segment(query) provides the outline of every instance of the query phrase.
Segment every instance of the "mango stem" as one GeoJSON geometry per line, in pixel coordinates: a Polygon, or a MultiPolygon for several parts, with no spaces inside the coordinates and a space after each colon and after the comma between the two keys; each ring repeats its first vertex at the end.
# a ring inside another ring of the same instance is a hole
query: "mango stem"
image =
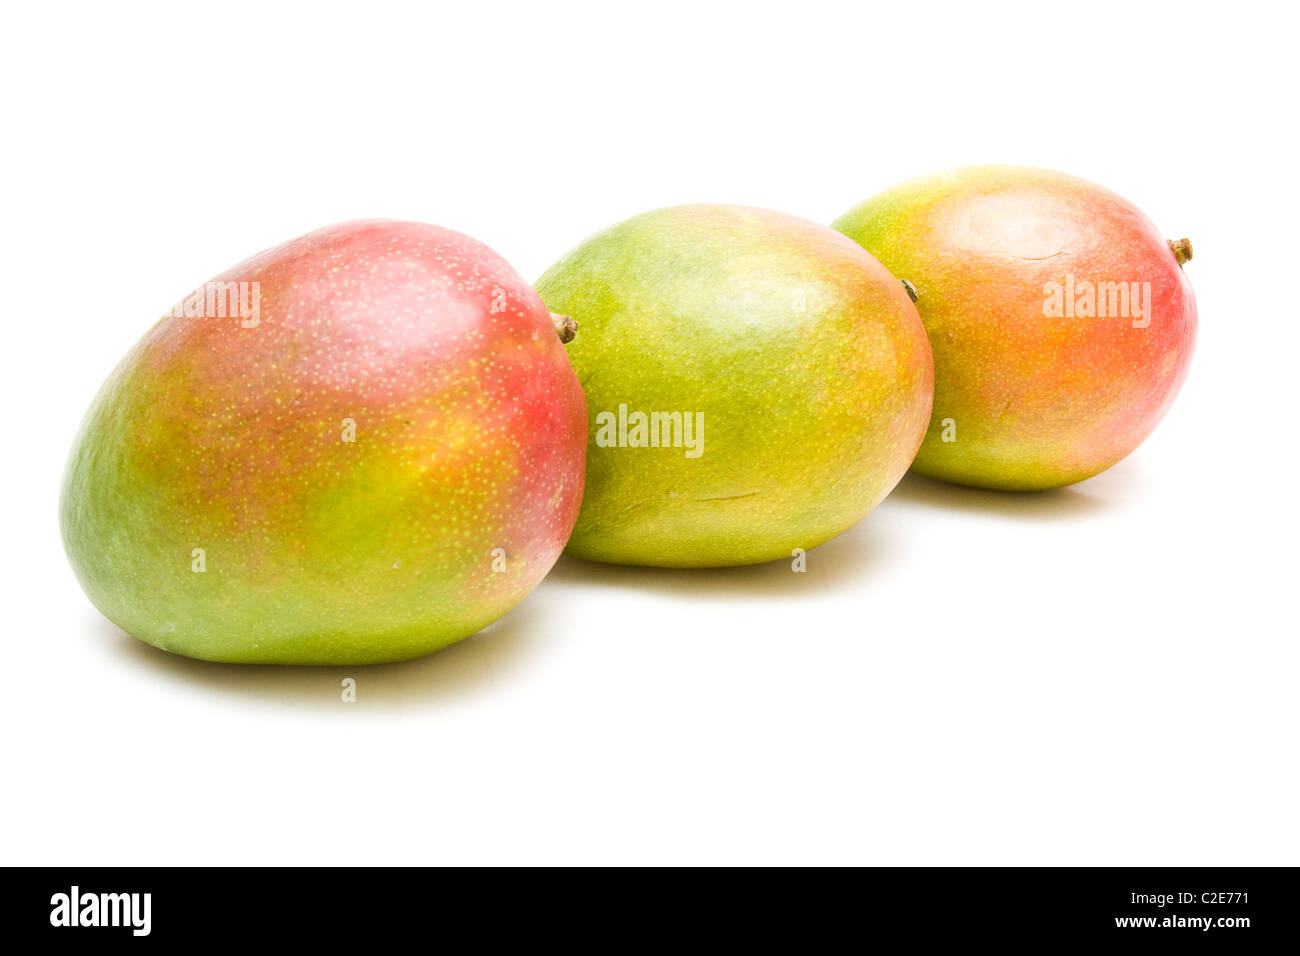
{"type": "Polygon", "coordinates": [[[570,316],[551,313],[551,318],[561,342],[566,344],[574,339],[578,327],[577,323],[570,316]]]}

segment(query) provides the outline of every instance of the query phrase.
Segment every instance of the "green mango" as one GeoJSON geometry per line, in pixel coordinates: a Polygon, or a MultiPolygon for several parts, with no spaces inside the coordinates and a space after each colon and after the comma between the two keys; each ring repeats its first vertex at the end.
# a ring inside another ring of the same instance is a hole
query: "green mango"
{"type": "Polygon", "coordinates": [[[905,286],[860,246],[825,226],[773,211],[725,205],[693,205],[648,212],[600,232],[564,256],[537,283],[548,309],[572,316],[581,331],[566,348],[586,393],[589,426],[586,488],[568,553],[597,561],[673,567],[742,565],[786,558],[829,540],[858,522],[884,498],[906,471],[926,431],[934,392],[932,358],[921,320],[905,286]]]}

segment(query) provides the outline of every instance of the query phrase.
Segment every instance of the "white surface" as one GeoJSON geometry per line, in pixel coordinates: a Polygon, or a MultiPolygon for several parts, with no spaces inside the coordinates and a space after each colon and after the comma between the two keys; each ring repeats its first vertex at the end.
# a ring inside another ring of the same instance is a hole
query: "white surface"
{"type": "Polygon", "coordinates": [[[202,12],[174,5],[4,8],[3,227],[7,331],[4,363],[5,637],[0,854],[7,863],[710,862],[1297,864],[1296,406],[1294,7],[998,4],[678,5],[360,5],[351,13],[223,2],[202,12]],[[1105,184],[1140,205],[1171,236],[1191,236],[1202,332],[1188,385],[1158,433],[1118,468],[1072,489],[1038,496],[997,495],[909,479],[858,528],[811,554],[804,576],[781,565],[703,572],[632,570],[563,561],[525,604],[485,634],[419,663],[347,670],[237,668],[172,658],[121,635],[83,597],[62,555],[55,510],[60,473],[79,418],[115,361],[182,293],[257,250],[333,221],[376,215],[426,220],[465,231],[495,247],[531,278],[592,231],[647,208],[692,201],[739,201],[827,221],[875,191],[915,174],[982,161],[1055,166],[1105,184]],[[340,679],[358,679],[358,703],[340,703],[340,679]]]}

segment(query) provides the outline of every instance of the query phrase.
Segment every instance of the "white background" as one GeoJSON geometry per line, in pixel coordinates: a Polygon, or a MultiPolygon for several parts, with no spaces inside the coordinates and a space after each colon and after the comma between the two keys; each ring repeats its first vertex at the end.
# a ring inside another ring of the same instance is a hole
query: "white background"
{"type": "Polygon", "coordinates": [[[387,4],[369,1],[350,9],[251,3],[4,7],[3,42],[4,498],[3,862],[53,864],[490,863],[1299,864],[1295,595],[1297,326],[1294,6],[1279,4],[818,4],[387,4]],[[1191,236],[1202,330],[1189,381],[1169,417],[1141,450],[1103,476],[1054,494],[1000,495],[909,478],[862,525],[810,554],[806,575],[781,565],[694,572],[603,567],[564,559],[525,604],[483,634],[421,662],[340,670],[222,666],[175,658],[130,639],[101,618],[81,593],[62,554],[55,510],[60,473],[81,414],[117,358],[185,291],[258,250],[330,222],[373,215],[425,220],[467,232],[495,247],[530,278],[595,229],[650,208],[699,200],[763,205],[827,222],[871,193],[913,175],[984,161],[1053,166],[1099,182],[1138,203],[1170,237],[1191,236]],[[357,704],[339,701],[343,676],[358,679],[357,704]]]}

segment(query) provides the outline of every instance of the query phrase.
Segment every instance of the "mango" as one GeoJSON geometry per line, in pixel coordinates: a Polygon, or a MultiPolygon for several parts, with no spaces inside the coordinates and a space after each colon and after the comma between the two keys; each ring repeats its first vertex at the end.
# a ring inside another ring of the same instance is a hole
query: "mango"
{"type": "Polygon", "coordinates": [[[260,253],[201,286],[170,310],[120,362],[93,402],[71,453],[59,506],[66,553],[88,597],[105,616],[133,636],[170,652],[213,661],[290,664],[365,664],[423,656],[478,631],[520,603],[554,564],[577,517],[583,486],[587,420],[581,389],[561,342],[572,323],[550,315],[536,294],[502,257],[468,236],[428,224],[374,220],[333,225],[260,253]]]}
{"type": "Polygon", "coordinates": [[[567,349],[587,395],[589,436],[586,492],[568,551],[577,557],[606,562],[673,567],[742,565],[798,556],[852,527],[883,499],[907,470],[929,421],[933,384],[931,355],[919,317],[904,285],[858,245],[824,226],[777,212],[728,205],[694,205],[649,212],[618,224],[581,243],[544,274],[536,286],[549,309],[572,316],[581,331],[567,349]]]}
{"type": "Polygon", "coordinates": [[[1181,266],[1192,256],[1188,239],[1169,241],[1134,204],[1093,183],[1056,171],[1012,166],[963,168],[902,183],[858,205],[832,224],[916,286],[919,310],[933,348],[936,378],[933,417],[913,468],[920,474],[959,483],[1003,490],[1042,490],[1071,484],[1098,474],[1131,453],[1159,424],[1185,381],[1193,352],[1198,319],[1194,294],[1181,266]]]}

